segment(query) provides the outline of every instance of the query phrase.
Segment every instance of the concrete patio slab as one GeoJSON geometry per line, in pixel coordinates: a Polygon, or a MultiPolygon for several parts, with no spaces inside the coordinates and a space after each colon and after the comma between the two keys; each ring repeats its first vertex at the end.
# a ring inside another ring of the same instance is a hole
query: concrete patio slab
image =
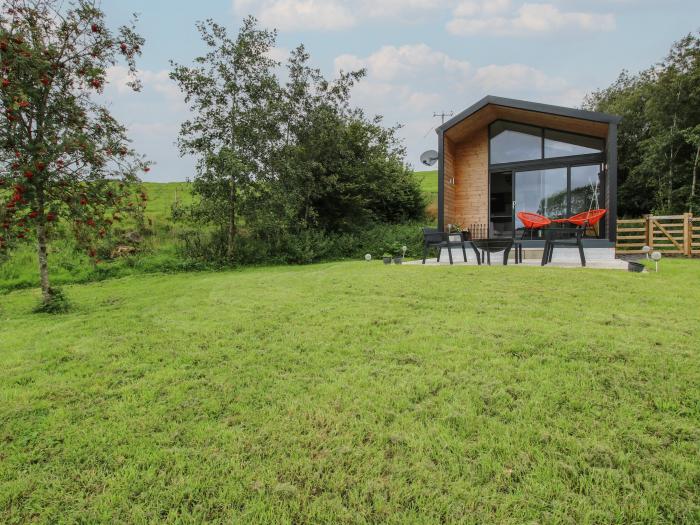
{"type": "MultiPolygon", "coordinates": [[[[554,261],[543,267],[541,265],[539,260],[525,258],[521,264],[515,265],[513,261],[509,260],[508,266],[518,267],[521,266],[542,268],[543,270],[554,267],[559,268],[582,268],[579,261],[554,261]]],[[[586,269],[628,270],[628,262],[620,259],[611,259],[609,260],[599,260],[587,261],[586,269]]],[[[438,263],[436,258],[426,260],[425,266],[450,266],[449,259],[441,257],[441,261],[438,263]]],[[[468,260],[466,263],[460,260],[454,262],[454,266],[477,266],[476,259],[473,255],[468,253],[468,260]]],[[[492,254],[492,259],[491,266],[503,266],[502,261],[502,253],[492,254]]],[[[414,265],[422,265],[422,259],[406,262],[403,264],[414,265]]]]}

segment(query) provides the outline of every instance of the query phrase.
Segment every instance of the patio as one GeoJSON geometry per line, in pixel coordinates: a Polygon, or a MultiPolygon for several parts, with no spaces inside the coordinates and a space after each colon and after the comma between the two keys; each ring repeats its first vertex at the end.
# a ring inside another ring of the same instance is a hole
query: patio
{"type": "MultiPolygon", "coordinates": [[[[551,263],[543,267],[541,265],[541,249],[538,257],[529,256],[525,252],[522,263],[516,265],[512,252],[507,265],[517,267],[521,265],[529,267],[540,267],[544,269],[552,267],[563,268],[574,268],[583,269],[580,263],[576,258],[562,257],[557,258],[556,251],[551,263]]],[[[628,270],[628,262],[620,259],[600,259],[592,258],[587,261],[586,269],[628,270]]],[[[467,263],[462,260],[461,252],[458,256],[454,250],[453,255],[454,261],[453,266],[477,266],[476,258],[471,250],[467,252],[467,263]]],[[[439,263],[436,258],[426,259],[425,266],[451,266],[446,253],[441,258],[439,263]]],[[[492,259],[491,266],[503,266],[502,261],[502,253],[492,254],[492,259]]],[[[409,265],[422,265],[422,259],[410,261],[403,263],[409,265]]],[[[486,263],[481,266],[488,266],[486,263]]]]}

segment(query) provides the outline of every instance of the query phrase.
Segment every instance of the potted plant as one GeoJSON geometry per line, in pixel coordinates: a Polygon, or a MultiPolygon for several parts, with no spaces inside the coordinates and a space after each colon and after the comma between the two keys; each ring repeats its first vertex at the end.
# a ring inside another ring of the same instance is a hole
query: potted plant
{"type": "Polygon", "coordinates": [[[399,243],[395,243],[393,247],[394,259],[394,264],[402,264],[403,259],[405,256],[407,250],[407,246],[403,245],[399,245],[399,243]]]}
{"type": "Polygon", "coordinates": [[[384,264],[391,264],[392,259],[392,255],[390,253],[386,252],[382,255],[384,264]]]}
{"type": "Polygon", "coordinates": [[[449,224],[448,227],[449,239],[453,242],[461,242],[462,238],[462,229],[461,225],[457,224],[449,224]]]}

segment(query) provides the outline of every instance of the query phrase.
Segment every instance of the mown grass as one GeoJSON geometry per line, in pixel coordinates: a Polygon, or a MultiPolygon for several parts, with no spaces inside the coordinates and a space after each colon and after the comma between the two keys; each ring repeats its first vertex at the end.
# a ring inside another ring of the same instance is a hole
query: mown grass
{"type": "Polygon", "coordinates": [[[384,266],[380,263],[343,263],[211,273],[139,276],[65,288],[77,310],[64,316],[31,315],[37,291],[16,291],[0,298],[0,522],[364,523],[697,523],[700,519],[700,268],[698,261],[664,260],[659,274],[558,268],[384,266]]]}

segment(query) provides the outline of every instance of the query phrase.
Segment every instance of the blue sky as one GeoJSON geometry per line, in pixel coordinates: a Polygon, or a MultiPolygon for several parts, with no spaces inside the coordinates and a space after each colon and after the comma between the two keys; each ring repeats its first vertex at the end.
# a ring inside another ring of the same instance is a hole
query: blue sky
{"type": "Polygon", "coordinates": [[[355,90],[352,101],[370,114],[384,114],[386,124],[404,124],[401,134],[408,149],[407,162],[422,170],[417,158],[423,150],[436,147],[434,111],[460,111],[487,94],[579,107],[586,93],[611,83],[623,68],[635,72],[661,60],[672,43],[688,32],[700,29],[700,3],[696,0],[241,0],[204,0],[197,2],[178,0],[103,0],[110,25],[123,24],[133,12],[140,13],[139,29],[147,41],[139,65],[145,88],[135,95],[123,87],[123,70],[116,68],[110,72],[111,83],[105,92],[115,116],[129,126],[136,148],[157,163],[146,179],[153,181],[184,180],[193,175],[194,160],[180,158],[174,142],[187,110],[176,86],[168,79],[169,59],[188,64],[203,50],[193,24],[198,20],[212,18],[235,32],[245,14],[255,14],[265,26],[279,28],[278,46],[272,55],[281,60],[296,44],[305,43],[312,56],[312,62],[330,77],[339,69],[368,68],[368,76],[355,90]]]}

